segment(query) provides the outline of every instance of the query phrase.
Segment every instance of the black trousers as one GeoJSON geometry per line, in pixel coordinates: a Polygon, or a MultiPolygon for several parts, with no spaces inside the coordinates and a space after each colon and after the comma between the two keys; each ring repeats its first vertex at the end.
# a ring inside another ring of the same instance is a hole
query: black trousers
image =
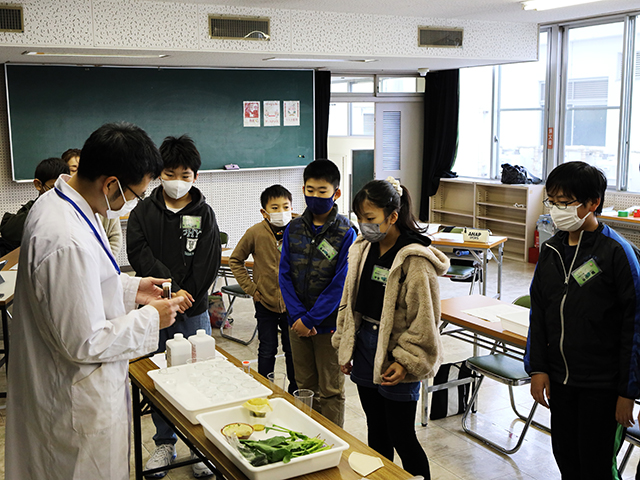
{"type": "Polygon", "coordinates": [[[367,419],[368,437],[368,445],[389,460],[393,461],[395,448],[402,461],[403,468],[413,475],[421,475],[427,480],[431,479],[428,459],[416,436],[415,427],[415,418],[417,405],[415,401],[402,402],[389,400],[379,394],[377,388],[370,388],[358,386],[358,391],[361,403],[367,419]]]}
{"type": "Polygon", "coordinates": [[[624,429],[616,422],[615,415],[618,393],[614,390],[593,389],[567,386],[559,383],[551,382],[550,389],[550,396],[552,443],[553,452],[562,476],[562,480],[606,480],[619,478],[616,457],[624,439],[624,429]]]}

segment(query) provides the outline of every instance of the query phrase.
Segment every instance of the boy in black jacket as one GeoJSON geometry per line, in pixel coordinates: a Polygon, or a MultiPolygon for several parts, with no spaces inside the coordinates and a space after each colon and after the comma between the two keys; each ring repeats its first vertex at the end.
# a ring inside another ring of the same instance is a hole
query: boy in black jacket
{"type": "Polygon", "coordinates": [[[545,205],[549,207],[553,221],[560,230],[556,235],[543,244],[531,288],[531,313],[525,367],[532,377],[531,392],[534,399],[551,410],[552,447],[563,480],[602,480],[619,478],[616,455],[624,439],[624,428],[633,425],[633,399],[640,397],[637,357],[640,344],[640,296],[640,267],[634,251],[628,242],[607,226],[599,223],[596,214],[601,213],[607,181],[601,170],[582,162],[567,162],[553,170],[547,180],[545,205]]]}
{"type": "MultiPolygon", "coordinates": [[[[161,174],[161,184],[131,212],[127,227],[127,251],[130,264],[139,276],[154,276],[160,278],[171,278],[173,291],[176,295],[183,296],[188,309],[178,316],[174,325],[160,332],[159,352],[164,351],[166,340],[173,338],[175,333],[183,333],[185,338],[196,333],[197,329],[204,329],[211,335],[211,329],[208,312],[208,291],[217,273],[221,259],[220,236],[214,213],[199,190],[193,186],[201,162],[200,155],[193,141],[187,135],[178,138],[167,137],[159,149],[165,166],[161,174]]],[[[157,432],[154,438],[157,448],[146,465],[146,469],[157,468],[168,465],[176,458],[175,445],[177,439],[172,429],[154,412],[152,416],[157,432]]],[[[213,475],[203,462],[192,465],[195,478],[213,475]]],[[[166,471],[148,477],[155,478],[165,477],[166,471]]]]}

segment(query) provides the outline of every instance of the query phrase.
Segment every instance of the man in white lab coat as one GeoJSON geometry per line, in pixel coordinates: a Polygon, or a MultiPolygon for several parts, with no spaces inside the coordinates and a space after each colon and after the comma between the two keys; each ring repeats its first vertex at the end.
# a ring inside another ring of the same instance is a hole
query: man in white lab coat
{"type": "Polygon", "coordinates": [[[62,175],[56,182],[55,188],[43,195],[33,207],[26,221],[22,240],[15,295],[14,316],[10,331],[11,349],[9,360],[5,461],[6,480],[57,479],[101,479],[124,480],[129,478],[130,395],[128,385],[128,360],[157,350],[159,330],[172,324],[181,305],[181,296],[167,301],[160,298],[161,290],[157,285],[163,279],[131,277],[120,273],[97,213],[113,218],[124,214],[133,207],[152,179],[158,176],[162,167],[161,156],[152,141],[142,129],[130,124],[107,124],[93,133],[83,146],[79,170],[74,177],[62,175]],[[145,304],[144,308],[136,309],[136,304],[145,304]]]}

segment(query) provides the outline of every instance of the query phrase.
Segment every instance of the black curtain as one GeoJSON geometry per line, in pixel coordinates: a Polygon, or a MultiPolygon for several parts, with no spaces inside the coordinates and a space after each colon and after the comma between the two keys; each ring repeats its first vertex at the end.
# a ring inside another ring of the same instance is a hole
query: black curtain
{"type": "Polygon", "coordinates": [[[428,221],[429,211],[429,198],[436,193],[439,186],[440,178],[457,176],[450,171],[455,160],[458,142],[459,86],[459,69],[453,70],[440,71],[427,74],[424,102],[424,130],[423,171],[420,210],[420,219],[428,221]]]}
{"type": "Polygon", "coordinates": [[[325,159],[328,158],[328,148],[327,144],[328,138],[329,112],[330,102],[331,72],[327,71],[315,71],[315,159],[325,159]]]}

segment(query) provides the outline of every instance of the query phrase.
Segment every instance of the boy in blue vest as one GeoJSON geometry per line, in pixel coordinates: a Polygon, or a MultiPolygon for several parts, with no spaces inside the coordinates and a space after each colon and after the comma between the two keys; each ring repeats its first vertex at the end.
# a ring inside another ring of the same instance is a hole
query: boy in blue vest
{"type": "Polygon", "coordinates": [[[290,342],[298,388],[314,390],[314,409],[339,426],[343,427],[345,402],[344,391],[344,377],[341,372],[336,351],[331,344],[331,337],[336,327],[337,313],[347,272],[348,250],[357,235],[347,217],[338,214],[335,202],[340,196],[340,173],[336,165],[329,160],[321,159],[312,162],[305,168],[303,176],[304,182],[303,191],[307,207],[301,216],[292,220],[284,233],[279,274],[279,283],[287,309],[290,329],[290,342]]]}
{"type": "Polygon", "coordinates": [[[611,228],[598,222],[597,216],[602,210],[607,179],[601,171],[587,163],[575,161],[562,164],[549,174],[546,184],[547,198],[545,203],[559,232],[543,244],[531,287],[531,304],[530,327],[524,366],[531,377],[531,394],[536,401],[551,410],[552,449],[563,480],[600,480],[620,478],[615,457],[624,438],[624,428],[632,426],[634,399],[640,397],[640,385],[638,381],[638,354],[640,343],[640,268],[633,247],[611,228]]]}

